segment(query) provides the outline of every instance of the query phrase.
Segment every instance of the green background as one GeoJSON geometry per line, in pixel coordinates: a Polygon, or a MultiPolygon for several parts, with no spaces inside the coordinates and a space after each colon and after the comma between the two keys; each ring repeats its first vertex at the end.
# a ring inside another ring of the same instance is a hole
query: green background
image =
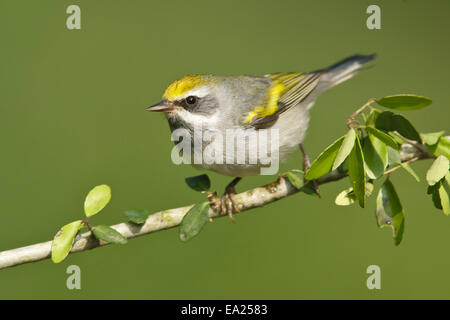
{"type": "MultiPolygon", "coordinates": [[[[153,212],[203,201],[203,196],[189,189],[182,180],[200,172],[186,165],[176,166],[170,161],[171,141],[167,123],[162,115],[145,112],[143,108],[160,100],[163,90],[173,80],[188,73],[242,74],[261,74],[280,71],[309,71],[324,67],[355,53],[379,53],[375,66],[320,97],[312,113],[310,128],[304,144],[312,158],[346,130],[345,121],[349,114],[370,98],[399,93],[413,93],[433,97],[433,106],[427,109],[405,113],[420,131],[427,132],[448,129],[450,92],[448,88],[450,9],[449,1],[203,1],[26,1],[0,0],[0,108],[1,153],[0,158],[0,251],[51,239],[59,227],[83,216],[83,198],[94,185],[105,183],[112,187],[112,202],[92,222],[99,224],[114,224],[125,220],[123,211],[143,206],[153,212]],[[66,9],[71,3],[81,6],[82,30],[66,29],[66,9]],[[366,29],[366,9],[371,3],[381,6],[382,30],[366,29]]],[[[450,298],[450,219],[434,208],[426,192],[426,182],[416,183],[407,173],[398,171],[393,177],[406,212],[406,227],[403,242],[398,248],[394,246],[390,229],[377,229],[374,214],[374,195],[366,208],[334,206],[335,195],[350,184],[347,180],[321,187],[322,199],[300,194],[236,216],[237,224],[221,218],[208,225],[198,237],[187,243],[180,242],[177,228],[134,239],[124,246],[114,245],[70,256],[59,265],[47,260],[0,271],[0,298],[26,298],[249,299],[333,299],[450,298]],[[66,267],[72,264],[81,266],[82,290],[66,289],[66,267]],[[368,290],[366,268],[373,263],[381,267],[381,290],[368,290]]],[[[274,180],[266,176],[246,179],[236,188],[240,191],[274,180]]],[[[221,191],[230,179],[212,173],[213,189],[221,191]]],[[[281,170],[301,166],[300,152],[295,152],[281,170]]],[[[422,177],[430,163],[425,161],[413,166],[422,177]]]]}

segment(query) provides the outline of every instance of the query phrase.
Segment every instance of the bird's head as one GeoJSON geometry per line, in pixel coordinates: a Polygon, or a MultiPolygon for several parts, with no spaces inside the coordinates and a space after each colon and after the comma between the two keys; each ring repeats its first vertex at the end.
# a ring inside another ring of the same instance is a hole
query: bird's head
{"type": "Polygon", "coordinates": [[[212,76],[206,75],[187,75],[171,83],[166,89],[163,95],[163,100],[156,104],[147,108],[146,111],[159,112],[164,112],[169,118],[177,118],[186,122],[193,122],[200,119],[212,116],[217,110],[219,106],[219,102],[216,91],[218,84],[218,80],[212,76]]]}

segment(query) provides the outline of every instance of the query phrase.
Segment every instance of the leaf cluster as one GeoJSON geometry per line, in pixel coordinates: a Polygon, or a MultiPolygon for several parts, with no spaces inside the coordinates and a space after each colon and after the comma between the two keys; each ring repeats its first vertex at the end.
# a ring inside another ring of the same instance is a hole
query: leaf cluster
{"type": "Polygon", "coordinates": [[[107,185],[103,184],[95,187],[89,192],[85,199],[84,206],[84,211],[86,219],[74,221],[63,226],[56,234],[52,242],[51,251],[51,258],[54,263],[58,263],[64,260],[71,250],[74,242],[79,232],[83,227],[87,227],[98,240],[113,243],[123,244],[127,243],[127,239],[118,231],[108,226],[100,225],[93,227],[91,225],[89,219],[101,211],[111,200],[111,188],[107,185]]]}

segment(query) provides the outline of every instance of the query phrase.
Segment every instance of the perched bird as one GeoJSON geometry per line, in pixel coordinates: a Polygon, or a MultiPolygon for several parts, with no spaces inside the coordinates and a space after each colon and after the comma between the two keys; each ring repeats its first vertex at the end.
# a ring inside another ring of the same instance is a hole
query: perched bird
{"type": "MultiPolygon", "coordinates": [[[[262,76],[225,76],[203,75],[187,75],[171,83],[164,92],[162,101],[145,110],[165,113],[171,130],[184,129],[194,134],[194,129],[199,126],[204,131],[226,135],[228,129],[239,129],[246,133],[257,133],[262,130],[275,129],[278,133],[278,150],[279,160],[283,161],[289,153],[300,147],[304,157],[304,170],[308,169],[309,160],[301,144],[308,126],[310,109],[319,95],[330,88],[354,76],[364,64],[374,59],[375,55],[355,55],[324,69],[308,73],[290,72],[273,73],[262,76]]],[[[233,210],[239,213],[239,209],[235,204],[232,196],[235,192],[235,186],[242,177],[259,174],[262,167],[267,166],[260,158],[260,154],[256,152],[257,161],[248,161],[252,146],[248,143],[236,146],[232,149],[227,149],[224,145],[225,138],[212,147],[222,161],[206,161],[194,164],[195,167],[214,171],[224,175],[236,177],[227,187],[219,205],[215,209],[232,217],[233,210]],[[228,161],[234,152],[241,147],[246,153],[246,162],[228,161]]],[[[201,152],[205,150],[211,142],[203,141],[201,145],[201,152]]],[[[192,139],[192,151],[196,148],[192,139]]]]}

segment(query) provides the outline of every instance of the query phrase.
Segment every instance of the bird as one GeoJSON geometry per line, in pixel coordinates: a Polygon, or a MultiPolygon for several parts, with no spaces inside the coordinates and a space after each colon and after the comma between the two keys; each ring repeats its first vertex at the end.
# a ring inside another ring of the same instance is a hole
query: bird
{"type": "MultiPolygon", "coordinates": [[[[172,133],[181,130],[193,135],[196,128],[201,128],[202,132],[209,132],[216,136],[221,135],[225,136],[230,130],[237,130],[246,134],[256,134],[276,129],[279,161],[284,161],[290,153],[299,148],[303,155],[303,166],[306,171],[311,162],[302,145],[309,122],[309,112],[319,95],[331,88],[353,77],[369,62],[376,58],[375,54],[366,55],[356,54],[326,68],[310,72],[280,72],[261,75],[244,75],[218,76],[210,74],[186,75],[170,83],[165,90],[161,101],[144,110],[164,113],[168,121],[172,133]]],[[[233,213],[240,210],[233,199],[236,184],[244,177],[260,174],[262,168],[267,167],[267,162],[263,163],[260,152],[256,152],[256,161],[249,161],[249,155],[255,147],[248,143],[243,144],[227,149],[222,138],[211,141],[202,141],[199,147],[194,145],[194,138],[190,138],[191,147],[189,152],[193,154],[195,150],[205,151],[209,146],[216,161],[199,161],[190,164],[199,169],[204,169],[235,178],[227,186],[223,195],[217,203],[217,193],[208,194],[209,201],[219,213],[228,214],[234,222],[233,213]],[[245,153],[245,162],[228,161],[240,147],[245,153]]],[[[271,143],[265,139],[263,143],[268,147],[271,143]]],[[[314,183],[314,188],[318,191],[314,183]]]]}

